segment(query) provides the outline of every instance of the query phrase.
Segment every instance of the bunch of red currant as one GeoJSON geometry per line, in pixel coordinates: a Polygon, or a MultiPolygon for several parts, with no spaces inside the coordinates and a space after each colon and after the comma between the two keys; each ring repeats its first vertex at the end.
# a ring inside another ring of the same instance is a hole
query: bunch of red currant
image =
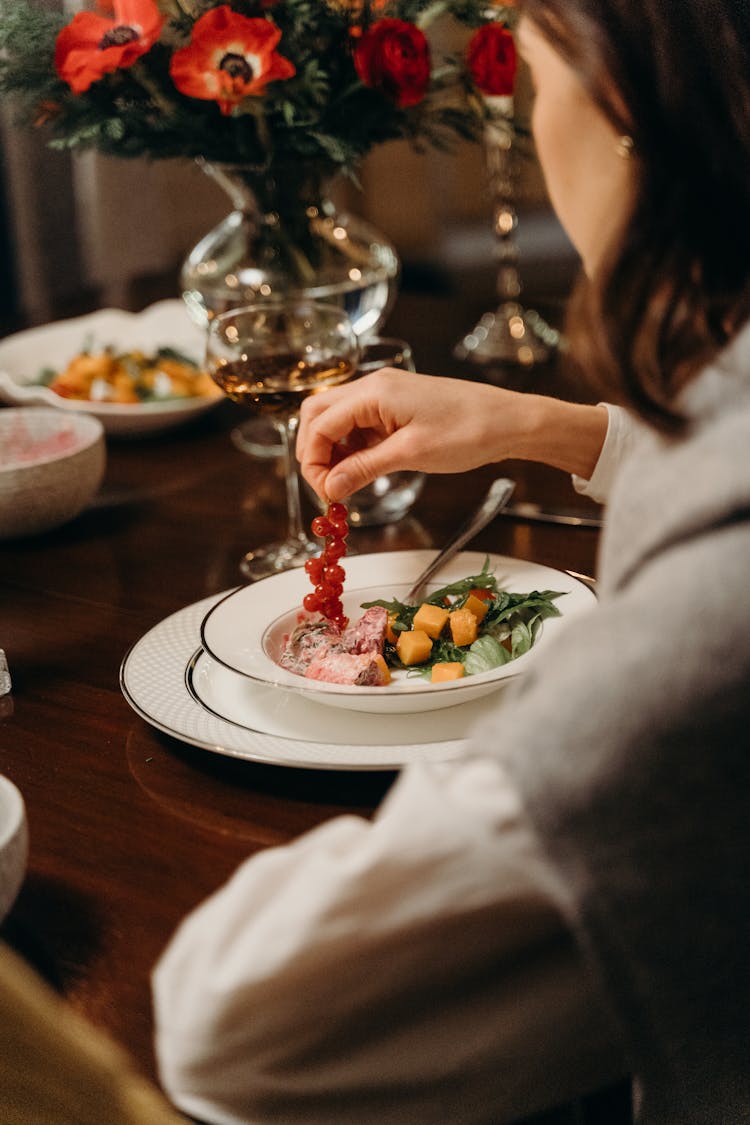
{"type": "Polygon", "coordinates": [[[342,631],[349,622],[343,611],[342,597],[345,572],[339,561],[346,555],[346,540],[349,530],[347,519],[348,511],[345,505],[338,501],[329,504],[325,515],[317,516],[312,520],[311,529],[315,536],[326,539],[322,555],[306,560],[304,568],[315,588],[313,592],[306,595],[303,600],[304,608],[310,612],[318,612],[342,631]]]}

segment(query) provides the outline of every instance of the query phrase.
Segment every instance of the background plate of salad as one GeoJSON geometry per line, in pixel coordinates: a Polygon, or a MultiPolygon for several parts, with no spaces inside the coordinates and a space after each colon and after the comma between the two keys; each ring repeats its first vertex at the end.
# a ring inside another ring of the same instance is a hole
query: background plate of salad
{"type": "MultiPolygon", "coordinates": [[[[308,576],[301,568],[281,573],[229,593],[205,615],[201,629],[202,645],[211,656],[232,671],[278,689],[303,693],[323,704],[371,713],[409,713],[454,706],[502,688],[512,678],[524,672],[535,658],[575,617],[592,609],[597,599],[589,588],[567,573],[522,560],[479,552],[461,552],[448,564],[425,589],[420,601],[459,609],[469,597],[490,591],[489,608],[475,640],[464,646],[454,646],[448,629],[434,641],[432,654],[422,665],[401,666],[396,643],[387,642],[384,655],[391,667],[391,682],[386,685],[362,686],[313,680],[283,667],[280,661],[289,637],[298,625],[316,617],[303,610],[302,602],[310,587],[308,576]],[[454,663],[462,659],[467,665],[462,678],[434,683],[431,679],[431,662],[454,663]]],[[[435,552],[427,550],[411,550],[352,556],[344,560],[346,574],[343,599],[344,611],[353,623],[374,603],[388,607],[397,641],[399,631],[410,628],[417,606],[409,608],[401,600],[435,552]]]]}
{"type": "Polygon", "coordinates": [[[101,421],[108,436],[138,437],[167,430],[186,423],[218,405],[225,397],[201,370],[205,351],[204,335],[190,319],[182,300],[162,300],[137,313],[116,309],[107,309],[18,332],[0,340],[0,401],[16,406],[37,404],[91,414],[101,421]],[[100,360],[106,352],[121,360],[134,390],[131,401],[117,401],[105,378],[94,378],[88,398],[70,397],[52,389],[76,360],[100,360]],[[194,373],[194,379],[176,379],[171,373],[176,365],[194,373]],[[148,382],[140,376],[144,361],[148,361],[148,382]]]}

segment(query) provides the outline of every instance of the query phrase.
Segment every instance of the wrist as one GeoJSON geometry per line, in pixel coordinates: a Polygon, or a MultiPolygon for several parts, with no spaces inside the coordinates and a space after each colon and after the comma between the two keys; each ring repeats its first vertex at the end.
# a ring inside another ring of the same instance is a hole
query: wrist
{"type": "Polygon", "coordinates": [[[595,468],[603,446],[609,423],[608,411],[602,406],[571,403],[540,395],[527,395],[519,435],[519,449],[513,456],[550,465],[565,472],[589,479],[595,468]]]}

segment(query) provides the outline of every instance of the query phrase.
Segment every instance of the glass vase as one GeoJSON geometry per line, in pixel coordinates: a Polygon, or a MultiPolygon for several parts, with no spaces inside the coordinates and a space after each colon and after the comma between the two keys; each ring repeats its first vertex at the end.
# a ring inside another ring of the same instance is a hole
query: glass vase
{"type": "Polygon", "coordinates": [[[377,330],[384,321],[396,295],[400,264],[397,252],[388,239],[363,220],[337,210],[324,193],[321,176],[316,169],[295,164],[264,171],[252,166],[212,163],[200,160],[199,165],[228,195],[233,208],[226,218],[200,240],[184,261],[181,276],[183,296],[192,319],[203,328],[216,314],[270,297],[295,296],[337,304],[345,309],[358,336],[362,337],[377,330]]]}

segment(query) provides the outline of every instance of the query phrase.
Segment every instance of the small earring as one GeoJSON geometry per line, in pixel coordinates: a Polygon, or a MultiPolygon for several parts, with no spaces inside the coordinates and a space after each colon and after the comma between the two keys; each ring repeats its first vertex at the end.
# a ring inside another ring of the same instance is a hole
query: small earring
{"type": "Polygon", "coordinates": [[[635,145],[632,136],[628,135],[623,135],[619,137],[616,146],[616,151],[619,156],[624,159],[629,159],[633,156],[635,145]]]}

